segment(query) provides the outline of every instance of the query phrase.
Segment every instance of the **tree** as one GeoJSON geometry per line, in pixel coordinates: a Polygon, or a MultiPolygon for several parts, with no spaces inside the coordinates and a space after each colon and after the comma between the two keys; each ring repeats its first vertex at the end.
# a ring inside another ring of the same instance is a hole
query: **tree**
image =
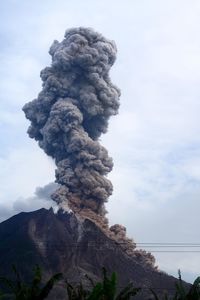
{"type": "MultiPolygon", "coordinates": [[[[178,272],[178,276],[179,280],[178,283],[175,284],[175,289],[176,291],[174,297],[173,296],[172,300],[200,300],[200,277],[197,277],[193,284],[191,285],[190,289],[186,289],[183,283],[180,270],[178,272]]],[[[151,290],[155,300],[159,300],[159,298],[155,291],[153,290],[151,290]]],[[[168,295],[164,295],[164,300],[168,300],[171,299],[168,295]]]]}
{"type": "Polygon", "coordinates": [[[67,289],[69,300],[126,300],[130,299],[131,296],[135,296],[140,290],[140,288],[134,288],[132,283],[129,284],[124,288],[117,294],[117,277],[115,272],[113,272],[110,278],[107,275],[106,269],[104,267],[103,270],[103,278],[102,282],[99,282],[95,284],[94,283],[91,278],[87,277],[90,281],[93,287],[91,291],[89,291],[83,288],[82,284],[80,284],[75,287],[74,287],[66,281],[67,287],[67,289]]]}
{"type": "Polygon", "coordinates": [[[15,279],[14,281],[5,277],[0,277],[0,283],[4,285],[7,289],[9,292],[9,294],[3,294],[3,292],[1,297],[0,295],[0,299],[4,299],[25,300],[42,300],[46,298],[50,292],[53,287],[55,283],[62,279],[62,274],[58,273],[54,275],[42,286],[42,274],[41,270],[38,265],[35,267],[33,281],[29,284],[25,283],[21,278],[21,277],[18,271],[14,265],[13,267],[13,271],[15,275],[15,279]]]}

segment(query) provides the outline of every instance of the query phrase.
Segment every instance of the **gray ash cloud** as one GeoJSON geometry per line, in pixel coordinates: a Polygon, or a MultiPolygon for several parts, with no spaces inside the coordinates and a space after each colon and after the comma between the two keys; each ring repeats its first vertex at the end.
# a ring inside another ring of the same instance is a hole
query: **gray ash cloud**
{"type": "Polygon", "coordinates": [[[37,187],[35,191],[33,196],[27,198],[21,197],[17,198],[13,203],[12,206],[7,206],[5,202],[5,204],[0,204],[0,222],[1,222],[14,215],[19,213],[23,211],[27,212],[39,209],[41,206],[47,208],[52,204],[51,197],[51,196],[59,186],[58,184],[52,182],[42,187],[37,187]]]}
{"type": "Polygon", "coordinates": [[[87,208],[101,215],[105,214],[104,204],[112,193],[112,184],[105,176],[112,170],[113,164],[112,160],[108,155],[107,150],[100,144],[98,140],[101,134],[107,132],[108,121],[109,117],[117,114],[119,106],[119,101],[120,91],[111,81],[109,77],[109,71],[116,58],[116,47],[114,42],[106,39],[100,34],[89,28],[74,28],[66,31],[64,40],[62,42],[54,41],[49,52],[52,57],[52,65],[41,71],[41,78],[43,82],[42,89],[37,98],[27,104],[22,108],[26,116],[31,122],[28,132],[29,136],[37,140],[41,148],[50,156],[54,158],[57,166],[56,175],[56,180],[61,186],[51,197],[58,203],[67,202],[70,208],[87,208]]]}

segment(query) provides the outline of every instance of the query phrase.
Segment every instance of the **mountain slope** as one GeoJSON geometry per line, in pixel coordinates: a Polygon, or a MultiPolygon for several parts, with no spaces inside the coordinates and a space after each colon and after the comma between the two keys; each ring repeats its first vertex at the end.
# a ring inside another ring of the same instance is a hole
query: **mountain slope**
{"type": "MultiPolygon", "coordinates": [[[[121,246],[111,239],[106,236],[104,232],[89,219],[81,220],[73,214],[59,212],[55,215],[53,210],[40,209],[34,212],[26,213],[21,213],[5,221],[0,224],[0,275],[4,275],[11,276],[11,265],[16,264],[24,277],[28,280],[31,276],[33,267],[37,264],[43,269],[44,279],[48,279],[53,274],[57,272],[62,272],[69,282],[77,282],[86,280],[84,276],[86,273],[97,281],[101,276],[101,269],[104,265],[109,272],[117,272],[120,286],[126,285],[130,280],[134,281],[135,285],[146,288],[151,287],[155,289],[173,291],[176,279],[156,270],[152,267],[143,263],[135,257],[131,257],[125,254],[121,246]]],[[[60,293],[59,298],[55,297],[56,291],[54,291],[50,299],[64,299],[60,293]]],[[[144,296],[139,299],[144,299],[144,296]]]]}

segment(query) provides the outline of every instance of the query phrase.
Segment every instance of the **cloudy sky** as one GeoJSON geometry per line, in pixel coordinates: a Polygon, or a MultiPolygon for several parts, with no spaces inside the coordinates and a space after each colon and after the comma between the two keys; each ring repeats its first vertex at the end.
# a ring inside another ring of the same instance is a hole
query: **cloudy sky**
{"type": "MultiPolygon", "coordinates": [[[[119,115],[111,119],[108,133],[101,138],[102,143],[107,147],[115,165],[110,177],[114,186],[114,192],[107,206],[110,223],[122,223],[127,227],[128,235],[138,243],[156,242],[163,243],[200,243],[199,231],[200,221],[199,215],[200,207],[200,55],[200,2],[196,0],[126,0],[122,1],[106,0],[97,1],[91,0],[58,0],[28,1],[7,0],[0,3],[0,36],[1,40],[0,63],[0,192],[0,222],[21,211],[27,211],[52,205],[49,195],[53,187],[55,165],[53,161],[44,154],[35,141],[28,138],[26,131],[29,123],[25,118],[21,109],[24,104],[36,97],[41,89],[40,70],[51,63],[48,50],[54,39],[62,40],[66,29],[75,26],[92,27],[108,38],[115,40],[118,48],[118,58],[111,72],[112,81],[120,87],[122,93],[120,111],[119,115]]],[[[160,269],[175,275],[180,267],[184,279],[192,281],[200,270],[200,252],[176,253],[154,252],[160,269]]],[[[181,250],[199,250],[199,248],[181,248],[181,250]]]]}

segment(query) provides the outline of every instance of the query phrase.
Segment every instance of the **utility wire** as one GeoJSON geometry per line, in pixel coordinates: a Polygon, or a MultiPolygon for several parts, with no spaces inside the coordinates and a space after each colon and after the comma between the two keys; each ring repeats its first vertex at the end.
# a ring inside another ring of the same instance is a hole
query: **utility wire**
{"type": "Polygon", "coordinates": [[[181,245],[189,245],[189,246],[191,245],[200,246],[200,242],[193,242],[195,243],[187,242],[183,243],[182,241],[182,243],[172,242],[173,243],[165,242],[138,242],[135,244],[140,245],[167,245],[165,246],[170,245],[178,245],[176,246],[181,245]]]}
{"type": "Polygon", "coordinates": [[[166,245],[158,245],[160,246],[152,245],[153,246],[149,245],[145,246],[146,245],[142,245],[142,247],[155,248],[200,248],[200,244],[199,246],[197,245],[190,245],[192,246],[186,245],[168,245],[170,246],[166,245]]]}

